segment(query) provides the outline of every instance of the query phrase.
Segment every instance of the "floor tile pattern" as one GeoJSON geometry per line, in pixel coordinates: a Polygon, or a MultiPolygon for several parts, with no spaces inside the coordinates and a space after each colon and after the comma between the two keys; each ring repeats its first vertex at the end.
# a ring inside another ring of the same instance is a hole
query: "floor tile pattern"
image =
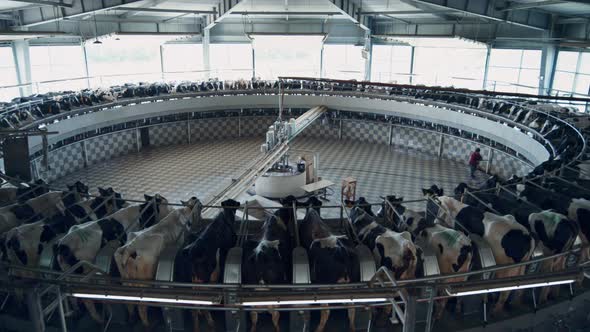
{"type": "MultiPolygon", "coordinates": [[[[261,137],[234,140],[201,141],[188,145],[176,145],[146,149],[138,153],[132,153],[103,162],[75,172],[54,182],[55,185],[62,187],[69,183],[80,180],[90,185],[93,190],[98,186],[110,186],[123,193],[127,199],[142,199],[144,193],[160,193],[173,202],[195,195],[204,202],[226,186],[239,174],[241,170],[259,154],[259,146],[262,141],[261,137]]],[[[486,175],[480,172],[476,181],[468,180],[468,167],[463,163],[447,160],[438,160],[435,156],[406,149],[400,149],[382,144],[372,144],[355,141],[301,137],[294,142],[293,148],[311,150],[319,153],[320,166],[319,175],[336,183],[326,204],[336,204],[340,199],[339,195],[341,179],[352,175],[358,180],[357,197],[363,196],[372,202],[380,201],[380,196],[388,194],[402,195],[407,199],[422,199],[421,189],[436,183],[449,192],[460,182],[467,181],[472,185],[485,179],[486,175]]],[[[324,211],[323,216],[338,216],[339,211],[324,211]]],[[[414,206],[421,209],[421,203],[414,206]]]]}

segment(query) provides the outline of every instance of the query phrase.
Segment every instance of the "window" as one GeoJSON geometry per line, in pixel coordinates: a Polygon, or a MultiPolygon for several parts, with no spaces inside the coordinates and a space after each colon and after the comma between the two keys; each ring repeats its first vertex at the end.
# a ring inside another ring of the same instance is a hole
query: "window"
{"type": "Polygon", "coordinates": [[[322,67],[323,71],[322,76],[327,78],[338,79],[350,79],[363,80],[364,78],[365,66],[365,61],[362,55],[363,46],[345,45],[332,45],[328,44],[323,46],[323,63],[322,67]]]}
{"type": "Polygon", "coordinates": [[[541,64],[541,50],[536,50],[497,49],[491,49],[488,78],[485,89],[497,91],[538,94],[540,70],[541,64]]]}
{"type": "Polygon", "coordinates": [[[374,45],[372,51],[371,81],[402,84],[409,84],[411,76],[411,57],[412,51],[410,46],[396,45],[374,45]]]}
{"type": "Polygon", "coordinates": [[[204,78],[203,55],[202,44],[163,44],[163,58],[164,80],[198,80],[204,78]]]}
{"type": "Polygon", "coordinates": [[[558,58],[552,87],[554,93],[561,95],[570,95],[573,93],[585,96],[589,95],[590,85],[590,53],[584,53],[564,51],[560,51],[558,54],[558,58]]]}
{"type": "Polygon", "coordinates": [[[53,91],[76,90],[84,89],[88,87],[87,83],[85,67],[83,50],[81,46],[34,46],[30,48],[31,73],[32,81],[37,83],[38,91],[42,93],[53,91]],[[66,80],[68,81],[49,82],[56,80],[66,80]]]}
{"type": "Polygon", "coordinates": [[[252,67],[253,63],[252,58],[252,45],[248,43],[249,44],[210,44],[209,54],[211,70],[210,77],[224,80],[251,79],[252,77],[252,67]]]}
{"type": "MultiPolygon", "coordinates": [[[[447,46],[444,39],[441,39],[440,46],[432,47],[426,47],[424,46],[415,48],[414,68],[414,79],[413,83],[418,84],[445,86],[451,86],[478,90],[482,88],[485,64],[486,50],[485,46],[467,45],[455,47],[447,46]]],[[[456,40],[452,38],[452,43],[455,44],[456,40]]]]}
{"type": "Polygon", "coordinates": [[[155,81],[160,80],[162,76],[161,71],[160,50],[161,40],[145,38],[130,38],[126,40],[118,40],[110,39],[104,40],[102,44],[87,43],[86,48],[89,71],[89,75],[95,77],[92,81],[93,86],[104,86],[117,85],[125,83],[136,83],[144,81],[155,81]]]}
{"type": "Polygon", "coordinates": [[[323,36],[299,36],[293,35],[285,36],[277,35],[269,36],[259,35],[254,37],[255,60],[256,76],[265,79],[275,79],[280,76],[292,76],[319,77],[320,61],[320,52],[322,45],[323,36]]]}
{"type": "Polygon", "coordinates": [[[9,101],[14,98],[20,95],[18,87],[14,87],[4,88],[4,86],[8,86],[17,85],[18,83],[16,71],[16,67],[14,63],[14,59],[12,49],[11,47],[0,47],[0,101],[9,101]]]}

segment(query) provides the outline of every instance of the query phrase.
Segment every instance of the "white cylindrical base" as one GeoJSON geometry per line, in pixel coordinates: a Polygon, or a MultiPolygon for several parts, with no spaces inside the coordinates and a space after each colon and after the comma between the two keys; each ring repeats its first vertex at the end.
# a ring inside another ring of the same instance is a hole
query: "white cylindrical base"
{"type": "Polygon", "coordinates": [[[287,171],[280,171],[272,170],[257,179],[255,183],[255,191],[257,195],[269,198],[282,198],[291,195],[298,197],[305,195],[305,191],[300,188],[306,184],[306,173],[297,171],[295,166],[293,166],[295,172],[287,171]]]}

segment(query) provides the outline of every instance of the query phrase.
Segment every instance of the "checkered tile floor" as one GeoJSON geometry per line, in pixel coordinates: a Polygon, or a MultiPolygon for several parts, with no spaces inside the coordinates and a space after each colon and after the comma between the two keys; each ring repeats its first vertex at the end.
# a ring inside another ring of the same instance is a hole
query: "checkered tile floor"
{"type": "MultiPolygon", "coordinates": [[[[259,154],[259,148],[262,138],[243,139],[200,142],[189,145],[178,145],[147,149],[139,153],[133,153],[107,161],[73,173],[54,182],[55,186],[62,187],[79,179],[95,190],[97,186],[112,187],[129,199],[143,199],[143,194],[161,193],[172,203],[195,195],[204,202],[230,183],[232,177],[236,177],[244,167],[259,154]]],[[[363,196],[372,202],[380,202],[380,196],[391,194],[402,195],[408,200],[422,198],[421,189],[436,184],[451,192],[459,182],[466,181],[472,186],[486,178],[485,174],[479,173],[476,181],[469,180],[469,170],[465,164],[447,160],[439,160],[434,156],[410,150],[391,147],[387,145],[313,138],[298,138],[293,145],[294,149],[312,150],[319,153],[320,163],[319,175],[336,183],[328,204],[336,204],[340,199],[339,193],[341,179],[350,176],[357,178],[357,197],[363,196]]],[[[323,210],[323,216],[337,216],[340,212],[323,210]]],[[[416,209],[424,209],[419,204],[416,209]]]]}

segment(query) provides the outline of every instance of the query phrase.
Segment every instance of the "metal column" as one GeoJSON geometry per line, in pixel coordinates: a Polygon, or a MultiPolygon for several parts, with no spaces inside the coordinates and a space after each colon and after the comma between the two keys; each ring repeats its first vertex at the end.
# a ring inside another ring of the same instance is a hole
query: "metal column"
{"type": "Polygon", "coordinates": [[[202,41],[203,61],[203,65],[205,72],[205,79],[209,79],[210,77],[211,72],[210,59],[210,29],[206,28],[203,30],[202,41]]]}
{"type": "MultiPolygon", "coordinates": [[[[17,79],[19,84],[27,84],[31,82],[31,67],[29,51],[29,42],[26,40],[15,40],[13,43],[13,52],[14,62],[16,67],[17,79]]],[[[33,92],[32,85],[27,85],[19,88],[21,96],[30,96],[33,92]]]]}

